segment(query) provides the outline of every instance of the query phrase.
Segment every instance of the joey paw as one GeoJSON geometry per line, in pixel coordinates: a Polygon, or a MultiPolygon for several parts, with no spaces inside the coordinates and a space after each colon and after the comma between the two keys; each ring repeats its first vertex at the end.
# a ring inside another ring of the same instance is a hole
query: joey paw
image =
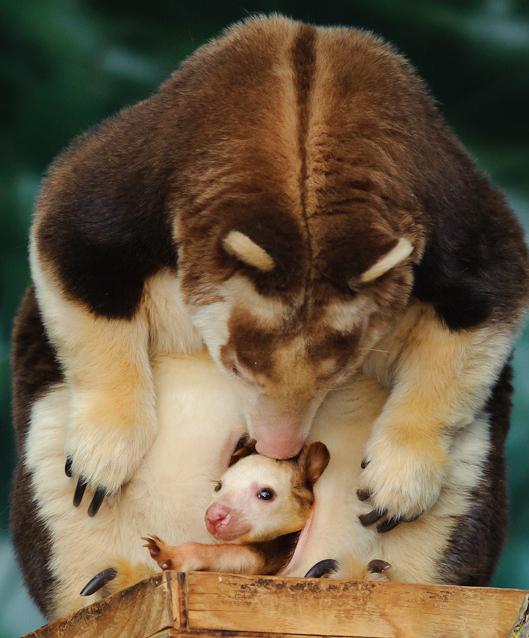
{"type": "Polygon", "coordinates": [[[169,545],[156,536],[153,535],[141,538],[146,542],[145,546],[148,550],[152,559],[156,561],[162,570],[173,570],[181,572],[187,572],[200,567],[199,562],[197,562],[197,552],[198,544],[193,542],[177,545],[169,545]]]}

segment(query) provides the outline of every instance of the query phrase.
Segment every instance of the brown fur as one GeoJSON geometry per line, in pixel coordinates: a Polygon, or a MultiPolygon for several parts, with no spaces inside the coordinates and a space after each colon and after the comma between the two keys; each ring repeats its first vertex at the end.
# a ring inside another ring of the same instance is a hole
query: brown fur
{"type": "Polygon", "coordinates": [[[490,416],[491,426],[491,447],[485,466],[483,478],[478,488],[473,491],[471,498],[472,505],[466,515],[460,518],[455,528],[440,566],[442,575],[446,582],[461,585],[485,586],[489,584],[506,537],[507,525],[507,484],[505,466],[504,448],[510,421],[512,386],[512,369],[510,363],[504,368],[487,404],[487,411],[490,416]]]}
{"type": "MultiPolygon", "coordinates": [[[[258,321],[233,311],[232,340],[223,356],[246,356],[247,364],[273,378],[279,394],[284,379],[304,379],[303,393],[311,391],[321,380],[314,370],[328,357],[335,359],[335,368],[354,369],[381,334],[401,317],[412,297],[431,307],[449,330],[464,334],[484,325],[506,332],[518,324],[527,304],[529,272],[522,231],[501,195],[479,171],[447,127],[423,83],[411,67],[392,47],[370,34],[350,29],[323,29],[276,17],[256,19],[237,25],[193,55],[152,97],[119,113],[73,143],[50,168],[38,202],[34,231],[40,266],[64,297],[87,310],[88,316],[130,320],[141,310],[146,281],[161,270],[180,274],[187,302],[197,307],[219,299],[219,286],[236,272],[266,298],[282,300],[288,307],[284,326],[263,331],[258,321]],[[351,302],[362,296],[374,305],[368,327],[349,331],[327,330],[324,311],[337,301],[351,302]],[[223,238],[233,229],[245,234],[270,256],[275,266],[266,273],[243,262],[223,248],[223,238]],[[360,276],[401,238],[407,237],[415,247],[411,256],[375,281],[363,286],[360,276]],[[302,334],[307,348],[283,373],[274,357],[278,345],[287,346],[302,334]]],[[[62,378],[55,350],[49,346],[33,297],[29,292],[14,333],[14,413],[19,451],[22,455],[31,406],[37,396],[62,378]]],[[[17,547],[26,547],[33,530],[45,557],[49,540],[30,505],[31,486],[21,464],[13,499],[13,526],[17,547]]],[[[40,582],[25,564],[33,595],[45,606],[46,558],[39,567],[40,582]]],[[[489,484],[477,510],[486,511],[493,495],[489,484]]],[[[483,541],[498,546],[500,532],[483,541]]],[[[473,579],[461,568],[461,581],[473,579]]],[[[496,456],[502,458],[500,436],[496,456]]]]}
{"type": "MultiPolygon", "coordinates": [[[[157,537],[145,537],[146,545],[152,557],[163,570],[192,571],[211,571],[270,575],[277,574],[288,563],[294,552],[300,532],[294,532],[268,541],[241,545],[235,544],[219,544],[211,545],[191,542],[180,545],[169,545],[157,537]]],[[[138,581],[126,579],[126,587],[138,581]]],[[[121,582],[117,585],[121,589],[121,582]]]]}
{"type": "MultiPolygon", "coordinates": [[[[200,49],[154,96],[99,126],[93,133],[76,141],[51,169],[37,208],[37,239],[47,264],[59,275],[65,293],[105,316],[130,316],[138,306],[145,279],[164,266],[176,266],[176,249],[184,257],[180,265],[188,294],[196,301],[239,268],[265,295],[305,295],[301,308],[320,307],[331,297],[350,295],[345,283],[367,269],[404,234],[415,242],[417,262],[424,256],[416,271],[415,294],[431,302],[450,325],[473,325],[487,318],[509,318],[513,308],[526,293],[526,257],[521,231],[501,198],[478,171],[445,126],[423,84],[409,65],[386,44],[367,33],[346,29],[319,29],[276,17],[238,25],[221,39],[200,49]],[[241,263],[222,249],[221,238],[232,229],[241,230],[269,253],[278,266],[266,273],[241,263]],[[476,278],[484,269],[495,276],[481,282],[476,278]],[[493,292],[502,290],[501,303],[494,300],[493,292]],[[176,244],[170,229],[178,225],[176,244]],[[457,307],[466,293],[466,308],[457,307]],[[294,87],[287,83],[293,73],[294,87]],[[468,272],[461,266],[473,264],[468,272]]],[[[406,288],[399,268],[388,277],[387,287],[400,283],[388,306],[406,302],[406,288]]]]}

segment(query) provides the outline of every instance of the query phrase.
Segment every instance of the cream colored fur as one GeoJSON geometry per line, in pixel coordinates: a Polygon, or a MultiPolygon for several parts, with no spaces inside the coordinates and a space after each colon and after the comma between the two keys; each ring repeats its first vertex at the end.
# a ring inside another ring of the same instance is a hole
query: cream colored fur
{"type": "Polygon", "coordinates": [[[334,576],[342,578],[364,578],[368,561],[375,559],[385,560],[392,565],[389,576],[392,580],[428,583],[442,582],[438,563],[446,549],[447,541],[457,523],[457,518],[465,513],[471,505],[471,490],[478,484],[482,471],[481,467],[489,448],[488,423],[484,417],[478,418],[455,436],[451,452],[451,462],[439,500],[432,509],[415,522],[403,524],[386,534],[378,534],[375,528],[364,528],[357,517],[369,511],[371,506],[358,500],[356,492],[360,484],[363,449],[371,433],[373,424],[384,404],[388,393],[371,379],[359,376],[348,386],[329,395],[319,412],[310,440],[323,440],[330,451],[330,464],[315,485],[316,506],[308,535],[301,552],[284,572],[288,575],[302,577],[312,565],[321,560],[331,558],[338,560],[341,568],[334,576]]]}
{"type": "Polygon", "coordinates": [[[175,351],[186,352],[201,350],[203,346],[183,302],[178,279],[164,270],[147,282],[140,309],[131,320],[111,320],[96,316],[81,305],[66,298],[55,278],[40,261],[34,241],[30,251],[32,274],[45,327],[55,346],[64,370],[69,390],[68,418],[62,423],[65,430],[63,455],[73,458],[73,473],[82,473],[92,487],[105,486],[109,493],[114,493],[133,475],[156,436],[155,398],[152,379],[151,358],[161,352],[175,351]]]}
{"type": "Polygon", "coordinates": [[[71,504],[75,481],[64,476],[64,427],[68,412],[68,394],[64,386],[58,386],[34,404],[27,446],[26,462],[33,475],[33,484],[40,514],[50,528],[53,544],[50,566],[58,582],[55,598],[55,615],[62,614],[93,601],[79,597],[80,589],[97,571],[111,564],[118,557],[133,562],[152,564],[142,546],[141,536],[154,532],[173,544],[190,540],[211,542],[202,520],[211,498],[213,480],[219,478],[225,468],[230,454],[243,430],[243,422],[223,378],[210,362],[201,358],[165,357],[157,368],[156,382],[160,428],[157,438],[131,482],[116,496],[106,500],[97,516],[93,518],[87,516],[88,499],[77,509],[71,504]]]}
{"type": "Polygon", "coordinates": [[[391,391],[365,447],[364,454],[369,463],[361,476],[361,487],[372,493],[370,503],[380,509],[387,509],[389,516],[403,516],[410,519],[426,511],[435,504],[452,461],[454,433],[471,423],[483,408],[490,389],[497,377],[512,347],[513,331],[496,326],[457,332],[451,331],[440,322],[430,306],[413,302],[395,330],[378,344],[364,368],[388,386],[391,391]]]}
{"type": "Polygon", "coordinates": [[[272,540],[278,536],[300,530],[304,525],[307,513],[292,493],[294,470],[289,464],[281,464],[273,459],[259,455],[253,455],[242,459],[227,470],[222,479],[221,489],[214,495],[213,502],[219,502],[235,511],[237,516],[252,527],[246,534],[235,539],[236,544],[272,540]],[[256,486],[272,488],[276,494],[272,501],[265,501],[257,498],[255,492],[256,486]]]}
{"type": "MultiPolygon", "coordinates": [[[[248,317],[263,327],[281,325],[286,309],[280,301],[264,301],[249,282],[236,275],[219,288],[219,300],[188,312],[176,276],[169,272],[162,272],[147,283],[140,309],[131,321],[109,320],[92,315],[80,305],[66,299],[49,273],[44,269],[32,247],[32,270],[47,330],[57,346],[69,386],[69,416],[65,423],[65,454],[73,457],[73,472],[85,474],[91,486],[104,485],[110,494],[118,491],[123,482],[132,477],[156,435],[156,424],[151,361],[157,354],[170,351],[191,352],[202,349],[202,338],[221,370],[220,350],[229,340],[228,320],[234,308],[248,308],[248,317]]],[[[361,476],[361,487],[372,493],[371,504],[395,517],[414,518],[435,505],[448,469],[452,434],[472,421],[483,406],[489,390],[504,363],[515,339],[514,327],[490,325],[466,331],[450,331],[437,319],[433,307],[413,301],[388,335],[377,343],[362,367],[391,391],[363,452],[370,463],[361,476]]],[[[266,378],[255,384],[224,372],[252,432],[260,393],[264,392],[282,407],[284,393],[289,393],[288,413],[300,417],[316,394],[318,362],[306,358],[303,337],[289,341],[273,354],[281,380],[275,391],[266,378]]],[[[332,326],[343,328],[348,309],[353,323],[371,308],[363,307],[361,294],[354,309],[330,303],[325,316],[332,326]]],[[[403,239],[377,269],[389,267],[411,248],[403,239]]],[[[306,420],[303,436],[309,433],[312,414],[306,420]]],[[[318,405],[328,388],[319,386],[318,405]]],[[[332,369],[332,359],[321,363],[332,369]]]]}
{"type": "MultiPolygon", "coordinates": [[[[106,500],[97,516],[91,519],[86,513],[87,502],[77,509],[71,504],[75,481],[64,476],[64,435],[69,403],[68,390],[61,384],[35,403],[27,442],[26,464],[32,473],[33,486],[40,513],[50,530],[53,545],[49,564],[58,583],[53,596],[55,615],[63,614],[97,600],[97,595],[86,598],[79,597],[80,588],[98,571],[123,559],[129,564],[139,564],[141,576],[154,566],[142,545],[141,536],[154,533],[173,545],[189,541],[212,542],[204,526],[203,517],[212,495],[211,481],[221,476],[230,453],[244,428],[243,420],[224,376],[207,356],[162,356],[154,364],[159,426],[156,439],[130,483],[118,495],[106,500]]],[[[436,506],[418,522],[403,525],[385,536],[362,527],[356,517],[368,507],[358,501],[354,491],[359,487],[362,449],[371,432],[371,427],[386,399],[387,391],[370,378],[358,377],[344,389],[330,393],[317,415],[312,438],[327,443],[331,453],[330,465],[316,484],[316,511],[307,543],[291,573],[301,575],[319,559],[336,557],[342,565],[340,575],[364,577],[367,562],[376,557],[392,563],[391,577],[408,581],[435,582],[439,577],[435,560],[442,555],[456,517],[464,513],[470,488],[476,485],[480,475],[480,464],[488,445],[486,423],[478,419],[457,435],[452,452],[453,465],[445,480],[446,486],[436,506]]]]}

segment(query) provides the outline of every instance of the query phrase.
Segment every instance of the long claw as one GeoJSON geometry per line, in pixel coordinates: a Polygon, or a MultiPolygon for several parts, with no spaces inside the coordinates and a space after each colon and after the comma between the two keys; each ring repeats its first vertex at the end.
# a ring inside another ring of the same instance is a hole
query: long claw
{"type": "Polygon", "coordinates": [[[71,457],[67,457],[65,464],[65,473],[68,478],[72,478],[72,463],[73,461],[71,457]]]}
{"type": "Polygon", "coordinates": [[[361,463],[361,469],[364,469],[369,465],[370,461],[369,459],[363,459],[361,463]]]}
{"type": "Polygon", "coordinates": [[[92,517],[96,515],[100,508],[105,496],[106,492],[104,488],[100,487],[96,490],[88,509],[88,515],[92,517]]]}
{"type": "Polygon", "coordinates": [[[80,593],[81,596],[89,596],[96,592],[109,582],[114,579],[117,575],[117,570],[111,567],[104,570],[100,572],[89,581],[83,588],[80,593]]]}
{"type": "Polygon", "coordinates": [[[73,499],[73,506],[78,507],[82,501],[87,485],[87,481],[81,476],[78,481],[75,491],[73,499]]]}
{"type": "Polygon", "coordinates": [[[368,571],[371,573],[381,574],[388,570],[391,566],[391,564],[383,560],[379,559],[374,559],[376,560],[371,560],[368,564],[368,571]]]}
{"type": "Polygon", "coordinates": [[[310,568],[306,574],[305,573],[305,578],[319,578],[326,577],[332,574],[337,572],[339,566],[337,561],[333,559],[325,559],[318,562],[310,568]]]}
{"type": "Polygon", "coordinates": [[[360,521],[364,526],[368,526],[373,524],[382,518],[387,513],[386,509],[381,510],[375,509],[368,513],[359,516],[360,521]]]}
{"type": "Polygon", "coordinates": [[[396,527],[402,520],[401,516],[395,518],[391,518],[387,520],[381,524],[377,526],[377,533],[385,533],[390,531],[396,527]]]}

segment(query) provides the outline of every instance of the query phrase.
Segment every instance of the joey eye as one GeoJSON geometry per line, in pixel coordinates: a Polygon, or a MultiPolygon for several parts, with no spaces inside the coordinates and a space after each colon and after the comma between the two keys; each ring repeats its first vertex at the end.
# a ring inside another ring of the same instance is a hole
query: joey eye
{"type": "Polygon", "coordinates": [[[236,376],[240,376],[240,373],[237,367],[234,365],[233,367],[232,365],[231,372],[236,376]]]}
{"type": "Polygon", "coordinates": [[[222,486],[222,482],[220,481],[215,481],[214,487],[214,491],[217,492],[218,492],[221,490],[222,486]]]}
{"type": "Polygon", "coordinates": [[[269,501],[272,500],[275,496],[275,492],[270,488],[263,488],[259,490],[259,491],[256,495],[258,499],[269,501]]]}

